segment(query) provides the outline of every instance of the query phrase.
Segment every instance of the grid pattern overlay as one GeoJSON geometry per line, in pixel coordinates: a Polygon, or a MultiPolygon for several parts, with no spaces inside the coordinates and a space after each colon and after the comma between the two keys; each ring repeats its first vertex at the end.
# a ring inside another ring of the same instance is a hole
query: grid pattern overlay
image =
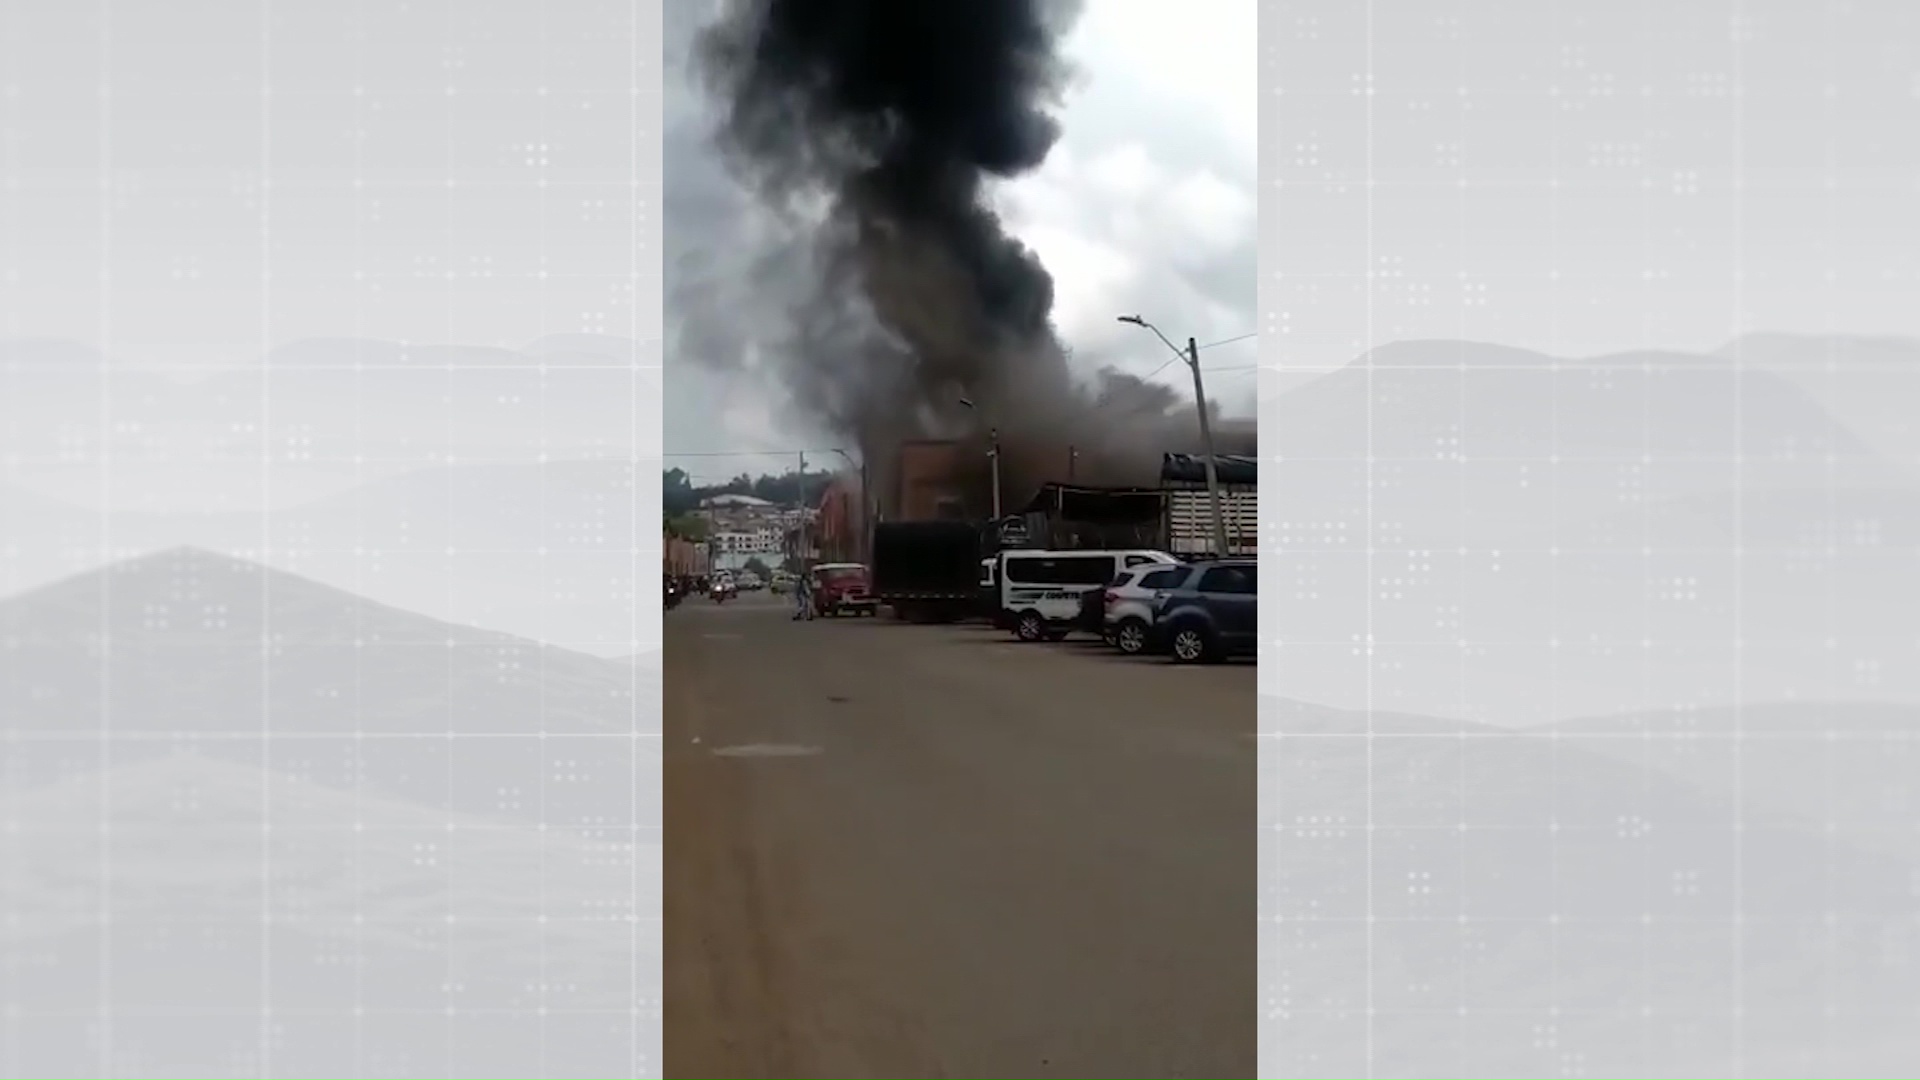
{"type": "Polygon", "coordinates": [[[0,817],[0,1074],[12,1076],[659,1076],[661,1068],[659,666],[660,8],[624,0],[563,5],[107,3],[0,3],[0,817]]]}
{"type": "Polygon", "coordinates": [[[1915,130],[1915,13],[1899,3],[1419,4],[1295,4],[1262,12],[1262,379],[1291,389],[1262,393],[1263,558],[1268,564],[1261,676],[1261,1076],[1888,1075],[1913,1068],[1920,985],[1909,956],[1916,877],[1914,748],[1915,444],[1901,413],[1920,391],[1920,349],[1912,335],[1915,130]]]}

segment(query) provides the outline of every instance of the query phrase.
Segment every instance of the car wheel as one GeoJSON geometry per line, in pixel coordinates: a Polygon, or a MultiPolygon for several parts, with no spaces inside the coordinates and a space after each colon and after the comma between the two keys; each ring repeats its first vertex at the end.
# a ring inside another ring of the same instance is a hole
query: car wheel
{"type": "Polygon", "coordinates": [[[1028,642],[1038,642],[1045,636],[1046,628],[1042,616],[1037,612],[1030,611],[1019,615],[1014,631],[1020,640],[1028,642]]]}
{"type": "Polygon", "coordinates": [[[1213,653],[1212,644],[1206,631],[1199,626],[1191,624],[1175,628],[1169,639],[1169,651],[1175,663],[1194,664],[1210,661],[1213,653]]]}
{"type": "Polygon", "coordinates": [[[1112,636],[1113,643],[1123,654],[1131,656],[1140,654],[1146,650],[1148,630],[1144,622],[1135,618],[1130,618],[1123,621],[1117,628],[1112,636]]]}

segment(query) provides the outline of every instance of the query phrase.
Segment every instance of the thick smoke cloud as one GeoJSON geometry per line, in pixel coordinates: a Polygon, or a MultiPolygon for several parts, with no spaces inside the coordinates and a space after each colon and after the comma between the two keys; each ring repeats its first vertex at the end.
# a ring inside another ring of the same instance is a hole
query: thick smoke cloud
{"type": "MultiPolygon", "coordinates": [[[[1062,478],[1069,444],[1080,450],[1075,476],[1083,482],[1151,482],[1160,451],[1195,448],[1191,406],[1158,386],[1102,372],[1091,390],[1078,385],[1053,323],[1054,281],[1035,254],[1010,233],[991,207],[988,186],[1042,165],[1061,133],[1054,113],[1073,73],[1058,45],[1078,14],[1078,3],[1043,0],[730,0],[698,39],[696,64],[721,109],[716,141],[733,173],[783,224],[792,240],[761,267],[796,297],[783,341],[755,343],[811,418],[859,442],[878,471],[885,469],[888,448],[907,437],[982,438],[990,426],[1001,438],[1003,480],[1015,500],[1043,480],[1062,478]]],[[[687,312],[690,324],[724,325],[727,312],[687,312]]]]}

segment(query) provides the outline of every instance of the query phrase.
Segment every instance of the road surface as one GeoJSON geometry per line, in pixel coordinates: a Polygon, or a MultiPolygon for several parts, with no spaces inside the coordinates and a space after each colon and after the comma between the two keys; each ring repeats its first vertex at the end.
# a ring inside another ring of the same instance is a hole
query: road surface
{"type": "Polygon", "coordinates": [[[1253,1077],[1256,1057],[1255,669],[1247,664],[1199,669],[1118,657],[1083,643],[1023,645],[984,627],[911,626],[876,618],[791,622],[778,598],[754,594],[723,606],[696,599],[665,615],[666,1076],[745,1077],[1253,1077]]]}

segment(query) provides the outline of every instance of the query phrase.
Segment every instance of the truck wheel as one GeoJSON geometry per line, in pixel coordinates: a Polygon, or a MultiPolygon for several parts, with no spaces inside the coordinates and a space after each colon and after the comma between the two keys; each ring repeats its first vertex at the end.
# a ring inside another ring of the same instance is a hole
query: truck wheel
{"type": "Polygon", "coordinates": [[[1018,616],[1014,629],[1018,639],[1027,642],[1038,642],[1046,636],[1046,626],[1044,618],[1036,611],[1027,611],[1018,616]]]}
{"type": "Polygon", "coordinates": [[[1136,617],[1123,620],[1112,635],[1112,643],[1124,655],[1132,656],[1140,654],[1146,650],[1148,629],[1144,622],[1136,617]]]}

